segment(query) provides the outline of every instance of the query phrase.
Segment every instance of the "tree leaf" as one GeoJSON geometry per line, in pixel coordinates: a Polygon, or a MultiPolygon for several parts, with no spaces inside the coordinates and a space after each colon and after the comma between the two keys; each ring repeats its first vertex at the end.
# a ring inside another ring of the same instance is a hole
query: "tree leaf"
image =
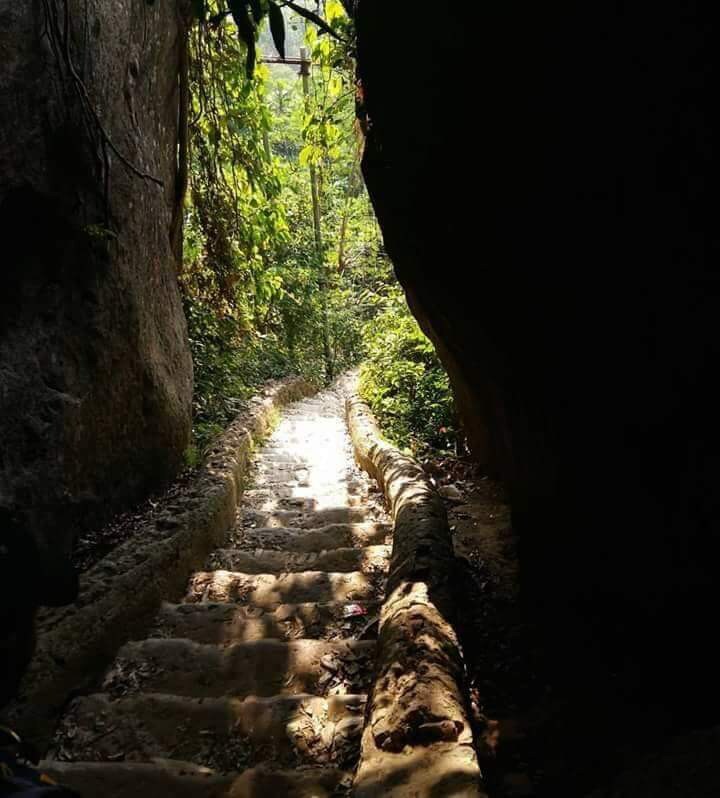
{"type": "Polygon", "coordinates": [[[269,20],[272,37],[276,48],[281,58],[285,59],[285,26],[284,17],[281,9],[271,0],[269,4],[269,20]]]}
{"type": "Polygon", "coordinates": [[[321,31],[329,34],[340,41],[344,41],[342,37],[318,15],[311,11],[295,3],[290,0],[286,0],[284,4],[290,8],[302,17],[314,23],[319,29],[321,31]]]}
{"type": "Polygon", "coordinates": [[[247,2],[244,0],[230,0],[229,4],[232,15],[238,30],[239,38],[247,45],[246,74],[249,79],[253,78],[256,59],[256,49],[255,45],[256,27],[251,16],[247,2]]]}
{"type": "Polygon", "coordinates": [[[242,0],[229,0],[230,10],[242,41],[246,44],[254,43],[255,39],[255,26],[250,15],[247,3],[242,0]]]}

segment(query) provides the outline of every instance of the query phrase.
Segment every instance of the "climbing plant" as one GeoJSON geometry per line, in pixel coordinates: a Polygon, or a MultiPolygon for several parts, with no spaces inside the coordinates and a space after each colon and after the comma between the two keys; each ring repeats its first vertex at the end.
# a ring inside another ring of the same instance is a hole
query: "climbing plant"
{"type": "Polygon", "coordinates": [[[384,311],[365,329],[366,355],[361,371],[360,392],[373,410],[384,431],[394,442],[415,452],[423,452],[429,448],[457,452],[461,437],[448,378],[432,345],[409,312],[403,298],[396,294],[386,303],[384,311]]]}
{"type": "MultiPolygon", "coordinates": [[[[392,394],[380,387],[382,329],[408,332],[412,321],[402,302],[360,174],[361,139],[356,129],[352,25],[339,0],[319,3],[319,14],[293,2],[204,0],[194,4],[197,22],[190,31],[188,78],[188,171],[189,189],[185,212],[184,263],[181,280],[195,367],[195,433],[199,448],[235,413],[240,403],[262,380],[294,372],[321,383],[369,354],[373,365],[364,380],[368,397],[382,410],[392,394]],[[304,45],[311,65],[304,81],[298,73],[299,47],[304,45]],[[279,56],[294,59],[294,68],[270,63],[279,56]]],[[[433,437],[435,426],[444,424],[443,412],[415,413],[425,394],[415,392],[404,425],[392,421],[392,430],[403,443],[433,437]]],[[[412,369],[392,387],[397,405],[401,392],[411,390],[412,369]]],[[[421,355],[429,362],[433,355],[430,345],[421,355]]],[[[395,349],[403,357],[412,349],[395,349]]]]}
{"type": "MultiPolygon", "coordinates": [[[[324,214],[328,224],[327,250],[316,252],[306,156],[300,157],[315,120],[317,98],[332,94],[316,86],[328,73],[318,73],[311,82],[312,92],[304,102],[299,79],[275,78],[268,66],[253,61],[252,77],[248,68],[248,51],[268,49],[267,41],[259,41],[263,16],[249,4],[224,9],[222,1],[196,3],[197,24],[191,29],[189,47],[189,192],[185,215],[184,265],[181,280],[195,365],[195,404],[196,432],[201,443],[236,411],[239,402],[263,379],[296,370],[319,381],[325,374],[318,331],[322,328],[323,311],[327,311],[333,336],[333,358],[341,366],[358,358],[358,326],[352,323],[344,294],[321,291],[324,261],[332,255],[335,219],[324,214]],[[237,21],[243,13],[254,14],[252,39],[237,21]],[[284,105],[272,102],[284,90],[284,105]]],[[[276,13],[286,4],[262,3],[259,10],[269,15],[271,36],[282,56],[285,42],[285,18],[281,30],[276,13]]],[[[323,172],[322,195],[328,209],[339,187],[335,172],[323,172]]],[[[288,32],[296,44],[298,24],[318,16],[310,12],[291,16],[288,32]]],[[[331,4],[326,29],[342,28],[331,4]]],[[[335,150],[332,155],[336,165],[345,154],[335,150]]],[[[308,44],[315,52],[317,38],[308,38],[308,44]]]]}
{"type": "Polygon", "coordinates": [[[344,13],[333,13],[333,3],[329,3],[329,11],[324,18],[302,4],[286,0],[227,0],[227,9],[211,11],[213,4],[208,0],[193,0],[193,10],[199,21],[215,27],[219,26],[226,17],[231,16],[237,29],[238,37],[245,47],[245,71],[248,78],[253,79],[257,57],[257,42],[263,22],[267,19],[274,44],[281,57],[285,57],[286,26],[282,8],[288,8],[305,20],[310,21],[321,34],[326,34],[348,45],[350,41],[347,31],[350,27],[350,22],[344,13]]]}

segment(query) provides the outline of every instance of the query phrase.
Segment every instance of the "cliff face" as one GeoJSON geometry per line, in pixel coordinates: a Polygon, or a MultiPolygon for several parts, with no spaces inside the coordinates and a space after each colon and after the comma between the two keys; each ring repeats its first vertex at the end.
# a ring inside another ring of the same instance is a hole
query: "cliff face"
{"type": "Polygon", "coordinates": [[[176,193],[180,47],[183,40],[183,22],[175,2],[76,0],[33,0],[21,3],[0,0],[0,314],[0,505],[17,510],[42,545],[66,551],[79,524],[94,523],[176,472],[190,432],[192,370],[170,236],[176,193]]]}
{"type": "Polygon", "coordinates": [[[719,243],[711,198],[718,176],[711,75],[717,59],[702,5],[624,9],[518,3],[482,7],[387,4],[358,0],[359,68],[369,129],[363,169],[397,273],[422,324],[439,347],[472,428],[476,454],[508,481],[521,543],[523,586],[529,604],[549,624],[546,633],[561,641],[571,613],[599,651],[609,639],[625,647],[629,661],[662,663],[663,672],[696,656],[695,683],[712,673],[700,609],[716,599],[714,581],[717,541],[720,434],[717,417],[718,392],[714,369],[720,349],[716,260],[719,243]]]}

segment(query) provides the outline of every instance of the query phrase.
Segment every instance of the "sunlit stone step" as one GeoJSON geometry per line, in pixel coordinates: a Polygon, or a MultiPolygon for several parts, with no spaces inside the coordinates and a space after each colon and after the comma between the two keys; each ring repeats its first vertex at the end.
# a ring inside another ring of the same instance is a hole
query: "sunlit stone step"
{"type": "Polygon", "coordinates": [[[156,637],[188,639],[198,643],[224,645],[231,643],[268,639],[291,640],[301,638],[323,638],[328,639],[355,636],[365,628],[376,614],[379,604],[371,602],[344,602],[283,604],[272,610],[265,610],[253,606],[224,603],[201,602],[193,604],[164,604],[158,616],[152,634],[156,637]]]}
{"type": "Polygon", "coordinates": [[[380,545],[361,548],[337,548],[319,552],[289,552],[259,549],[248,551],[237,549],[219,549],[213,552],[208,560],[207,568],[241,572],[248,574],[266,574],[297,573],[307,571],[348,572],[359,571],[365,573],[386,572],[391,551],[391,546],[380,545]]]}
{"type": "Polygon", "coordinates": [[[113,761],[121,751],[127,761],[149,761],[156,757],[192,762],[231,772],[237,770],[239,755],[267,747],[272,759],[290,763],[307,761],[328,763],[351,753],[348,748],[357,743],[362,726],[366,697],[362,695],[333,696],[326,698],[307,695],[262,697],[250,696],[243,700],[227,698],[192,698],[172,695],[143,693],[138,695],[115,700],[104,694],[87,696],[74,701],[63,721],[57,737],[59,741],[58,756],[78,761],[113,761]]]}
{"type": "Polygon", "coordinates": [[[312,694],[320,696],[325,695],[340,681],[344,693],[364,693],[371,673],[370,660],[376,643],[367,641],[329,641],[303,639],[286,642],[278,640],[262,640],[232,644],[226,647],[199,644],[180,639],[150,639],[127,644],[122,648],[103,685],[105,691],[112,693],[151,692],[199,698],[214,697],[234,697],[312,694]]]}
{"type": "Polygon", "coordinates": [[[235,530],[231,536],[232,543],[246,547],[256,546],[257,548],[279,550],[287,552],[320,552],[338,548],[362,547],[385,544],[392,531],[391,524],[374,522],[351,524],[332,524],[316,529],[303,530],[299,528],[279,527],[270,527],[250,528],[235,530]]]}
{"type": "Polygon", "coordinates": [[[367,507],[356,507],[342,506],[330,507],[317,510],[313,508],[310,502],[303,508],[284,509],[280,508],[266,511],[250,508],[243,508],[240,514],[240,524],[244,526],[269,527],[292,527],[304,529],[320,528],[332,524],[362,523],[375,521],[375,512],[367,507]]]}
{"type": "Polygon", "coordinates": [[[280,604],[294,603],[345,601],[373,601],[377,597],[376,582],[367,574],[361,572],[339,573],[330,573],[322,571],[310,571],[277,575],[269,574],[252,575],[233,571],[216,570],[207,572],[198,572],[191,577],[186,598],[190,602],[204,601],[235,602],[253,605],[260,608],[273,608],[280,604]]]}
{"type": "Polygon", "coordinates": [[[373,601],[377,596],[376,584],[371,575],[360,572],[332,573],[321,571],[305,571],[300,573],[270,574],[259,574],[255,575],[223,570],[216,570],[207,572],[198,572],[191,577],[186,598],[190,602],[202,601],[235,602],[253,605],[260,608],[273,608],[280,604],[293,603],[344,601],[373,601]]]}

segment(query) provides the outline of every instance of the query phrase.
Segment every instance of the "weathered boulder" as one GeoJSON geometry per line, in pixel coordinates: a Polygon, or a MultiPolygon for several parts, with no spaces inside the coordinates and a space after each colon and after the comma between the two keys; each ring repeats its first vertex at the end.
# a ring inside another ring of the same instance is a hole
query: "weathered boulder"
{"type": "Polygon", "coordinates": [[[13,508],[44,545],[67,550],[78,525],[95,522],[173,474],[181,462],[190,431],[192,369],[170,235],[177,199],[179,96],[178,75],[185,28],[179,4],[171,0],[152,4],[142,0],[107,3],[100,0],[34,0],[22,3],[0,0],[0,405],[0,506],[13,508]]]}
{"type": "Polygon", "coordinates": [[[691,687],[705,693],[701,702],[685,701],[681,711],[712,713],[717,658],[709,650],[705,618],[718,599],[720,432],[716,370],[720,348],[717,278],[718,237],[713,198],[719,174],[713,73],[719,57],[711,42],[710,4],[542,4],[526,2],[479,4],[382,3],[360,0],[357,5],[361,107],[367,129],[364,172],[397,273],[424,328],[435,341],[461,395],[461,411],[480,427],[479,456],[508,480],[521,547],[523,591],[562,667],[578,667],[566,654],[569,643],[586,658],[608,657],[610,672],[635,667],[642,689],[657,690],[669,673],[687,673],[691,687]]]}

